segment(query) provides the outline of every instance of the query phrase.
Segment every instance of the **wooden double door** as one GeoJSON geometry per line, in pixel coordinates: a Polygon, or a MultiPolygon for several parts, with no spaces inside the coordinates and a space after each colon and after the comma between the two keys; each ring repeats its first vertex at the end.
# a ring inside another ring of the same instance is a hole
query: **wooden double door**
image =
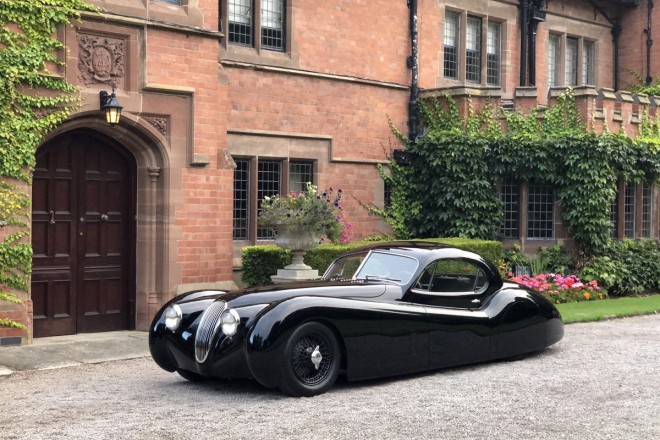
{"type": "Polygon", "coordinates": [[[33,182],[32,234],[33,264],[31,292],[33,311],[34,337],[117,330],[133,328],[135,296],[134,284],[135,224],[135,164],[132,157],[112,141],[92,131],[78,131],[56,138],[38,150],[33,182]]]}

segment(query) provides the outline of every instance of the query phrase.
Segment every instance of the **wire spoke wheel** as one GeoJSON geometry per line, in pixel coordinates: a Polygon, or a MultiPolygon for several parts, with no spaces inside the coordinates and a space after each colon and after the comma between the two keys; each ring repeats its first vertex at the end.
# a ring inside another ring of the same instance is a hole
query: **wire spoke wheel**
{"type": "Polygon", "coordinates": [[[318,333],[312,333],[304,336],[298,340],[295,344],[291,354],[291,363],[295,376],[303,383],[307,385],[315,385],[322,381],[329,373],[333,360],[329,340],[324,336],[318,333]],[[320,363],[316,364],[313,360],[313,355],[317,353],[321,355],[320,363]]]}
{"type": "Polygon", "coordinates": [[[333,333],[326,326],[313,322],[301,325],[293,332],[286,345],[283,360],[283,369],[280,387],[289,394],[296,396],[311,396],[323,393],[333,385],[338,374],[341,354],[337,340],[333,333]]]}

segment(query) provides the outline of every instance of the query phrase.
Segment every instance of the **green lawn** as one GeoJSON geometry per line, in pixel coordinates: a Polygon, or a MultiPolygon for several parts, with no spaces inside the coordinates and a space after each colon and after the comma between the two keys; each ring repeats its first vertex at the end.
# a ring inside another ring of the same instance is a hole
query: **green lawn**
{"type": "Polygon", "coordinates": [[[565,323],[596,321],[609,318],[630,316],[660,312],[660,294],[643,297],[628,297],[617,299],[610,299],[559,304],[555,305],[560,312],[565,323]]]}

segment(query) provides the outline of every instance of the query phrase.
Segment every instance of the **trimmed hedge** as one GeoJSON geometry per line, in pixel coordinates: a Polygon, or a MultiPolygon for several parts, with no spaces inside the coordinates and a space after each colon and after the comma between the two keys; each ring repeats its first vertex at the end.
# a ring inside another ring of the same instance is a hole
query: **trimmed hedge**
{"type": "MultiPolygon", "coordinates": [[[[272,284],[270,276],[276,274],[278,269],[291,263],[291,252],[270,244],[269,246],[251,246],[243,248],[242,267],[242,281],[249,287],[272,284]]],[[[479,254],[492,263],[497,266],[503,255],[502,242],[461,238],[438,238],[419,240],[459,247],[479,254]]],[[[307,252],[304,258],[305,263],[323,274],[333,260],[348,250],[373,243],[373,241],[361,241],[341,245],[331,244],[323,244],[307,252]]]]}

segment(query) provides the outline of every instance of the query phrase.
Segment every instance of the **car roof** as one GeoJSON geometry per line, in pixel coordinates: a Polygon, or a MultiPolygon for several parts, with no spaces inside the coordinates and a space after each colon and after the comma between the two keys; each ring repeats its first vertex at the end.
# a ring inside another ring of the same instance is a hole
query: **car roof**
{"type": "Polygon", "coordinates": [[[359,252],[375,250],[395,250],[405,251],[413,253],[425,253],[429,251],[441,249],[458,249],[456,247],[429,241],[423,241],[416,240],[412,241],[398,241],[376,242],[352,249],[347,252],[359,252]]]}

